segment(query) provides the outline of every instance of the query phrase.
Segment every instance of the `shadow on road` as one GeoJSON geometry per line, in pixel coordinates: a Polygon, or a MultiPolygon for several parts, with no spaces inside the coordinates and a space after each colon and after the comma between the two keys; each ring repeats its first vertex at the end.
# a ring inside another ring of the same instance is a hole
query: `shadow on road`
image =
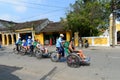
{"type": "Polygon", "coordinates": [[[11,73],[17,70],[23,69],[20,67],[14,67],[10,66],[0,65],[0,80],[22,80],[20,78],[13,74],[11,73]]]}

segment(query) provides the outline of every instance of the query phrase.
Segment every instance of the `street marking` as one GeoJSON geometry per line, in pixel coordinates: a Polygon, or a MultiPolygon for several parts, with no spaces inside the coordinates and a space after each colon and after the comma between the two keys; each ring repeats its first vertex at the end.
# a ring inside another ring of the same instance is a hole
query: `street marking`
{"type": "Polygon", "coordinates": [[[51,80],[49,79],[50,75],[52,75],[53,74],[57,67],[55,67],[49,72],[47,72],[49,73],[45,75],[39,80],[51,80]]]}
{"type": "Polygon", "coordinates": [[[120,59],[120,57],[116,56],[107,56],[110,58],[116,59],[120,59]]]}

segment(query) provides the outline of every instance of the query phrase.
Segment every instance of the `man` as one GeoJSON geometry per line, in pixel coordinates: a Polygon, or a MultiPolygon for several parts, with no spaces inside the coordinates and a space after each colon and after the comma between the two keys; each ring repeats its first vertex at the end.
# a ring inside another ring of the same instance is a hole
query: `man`
{"type": "Polygon", "coordinates": [[[60,60],[61,56],[64,57],[64,49],[63,44],[64,42],[62,38],[65,36],[62,34],[59,35],[61,36],[57,39],[56,43],[56,47],[58,52],[58,56],[60,60]]]}
{"type": "Polygon", "coordinates": [[[16,46],[18,52],[20,48],[18,47],[22,44],[21,37],[18,37],[18,41],[17,39],[15,46],[16,44],[16,46]]]}

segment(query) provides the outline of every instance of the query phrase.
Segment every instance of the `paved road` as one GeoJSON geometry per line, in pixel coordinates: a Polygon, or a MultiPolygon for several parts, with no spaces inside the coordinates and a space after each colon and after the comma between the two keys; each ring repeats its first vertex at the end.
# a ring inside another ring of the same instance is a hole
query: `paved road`
{"type": "MultiPolygon", "coordinates": [[[[65,62],[61,62],[57,63],[51,62],[52,61],[48,58],[39,60],[34,57],[24,56],[13,54],[11,53],[13,47],[7,47],[5,50],[1,51],[0,52],[0,80],[120,80],[120,75],[119,77],[120,71],[119,72],[120,62],[120,47],[110,48],[112,47],[92,47],[85,49],[84,48],[82,49],[83,51],[86,55],[91,57],[91,65],[89,66],[81,66],[78,68],[72,68],[68,67],[66,63],[65,62]]],[[[54,49],[56,48],[48,46],[49,50],[56,50],[54,49]]]]}

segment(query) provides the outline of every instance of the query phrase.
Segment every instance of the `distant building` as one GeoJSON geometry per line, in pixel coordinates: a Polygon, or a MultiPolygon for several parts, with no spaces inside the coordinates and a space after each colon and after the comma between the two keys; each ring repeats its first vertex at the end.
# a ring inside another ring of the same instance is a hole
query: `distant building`
{"type": "MultiPolygon", "coordinates": [[[[116,19],[115,24],[115,34],[114,32],[115,36],[115,45],[119,45],[120,43],[120,20],[118,19],[116,19]]],[[[110,40],[110,44],[112,44],[112,26],[113,22],[112,13],[110,16],[110,25],[109,30],[110,40]]],[[[118,18],[120,17],[119,15],[118,18]]]]}

